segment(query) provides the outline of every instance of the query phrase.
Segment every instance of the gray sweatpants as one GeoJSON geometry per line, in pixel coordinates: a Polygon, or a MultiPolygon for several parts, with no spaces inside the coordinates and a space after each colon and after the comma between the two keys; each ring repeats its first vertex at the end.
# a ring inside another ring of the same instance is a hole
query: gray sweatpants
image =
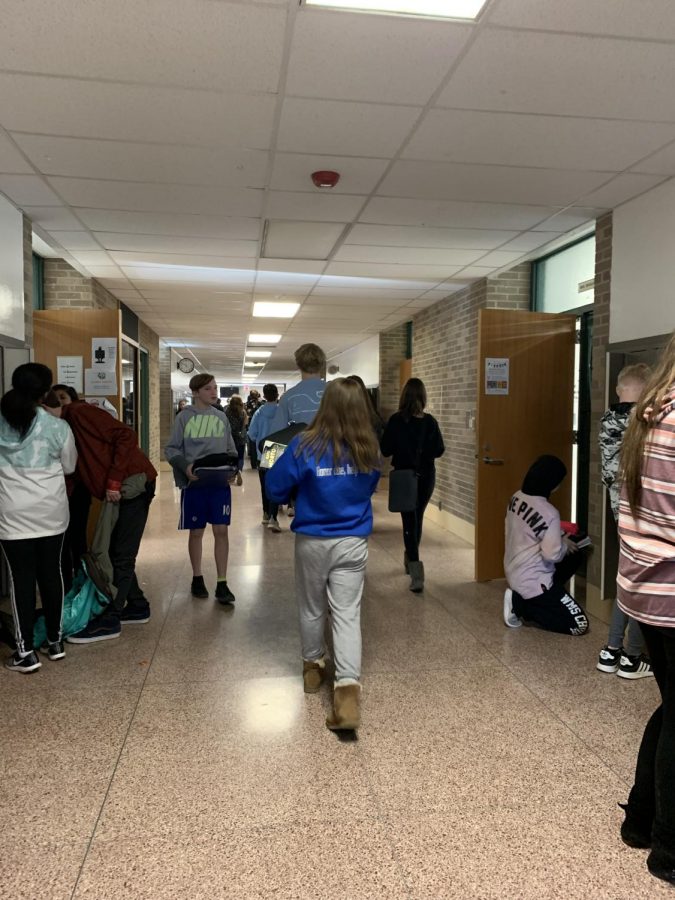
{"type": "Polygon", "coordinates": [[[310,661],[321,659],[325,654],[325,623],[329,606],[331,612],[336,683],[345,679],[360,680],[362,647],[360,621],[360,610],[368,551],[366,538],[356,537],[325,538],[296,534],[295,551],[295,572],[303,659],[310,661]]]}

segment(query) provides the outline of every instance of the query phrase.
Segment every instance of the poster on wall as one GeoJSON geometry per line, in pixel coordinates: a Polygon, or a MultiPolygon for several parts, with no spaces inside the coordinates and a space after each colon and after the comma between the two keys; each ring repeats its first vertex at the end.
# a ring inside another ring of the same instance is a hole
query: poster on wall
{"type": "Polygon", "coordinates": [[[83,393],[83,381],[84,359],[82,356],[57,356],[57,383],[67,385],[73,388],[79,394],[83,393]]]}
{"type": "Polygon", "coordinates": [[[117,396],[117,379],[115,370],[90,368],[85,370],[85,390],[86,394],[96,396],[117,396]]]}
{"type": "Polygon", "coordinates": [[[93,369],[110,370],[115,370],[117,362],[117,339],[113,337],[96,337],[92,339],[92,354],[91,365],[93,369]]]}
{"type": "Polygon", "coordinates": [[[485,360],[485,395],[509,395],[509,358],[495,358],[487,357],[485,360]]]}

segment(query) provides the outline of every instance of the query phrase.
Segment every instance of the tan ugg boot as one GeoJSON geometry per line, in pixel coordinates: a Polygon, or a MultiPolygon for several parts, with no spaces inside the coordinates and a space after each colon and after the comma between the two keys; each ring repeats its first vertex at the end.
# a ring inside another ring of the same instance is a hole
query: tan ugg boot
{"type": "Polygon", "coordinates": [[[332,730],[356,730],[360,724],[360,704],[361,686],[357,684],[337,685],[334,690],[334,706],[333,713],[325,719],[327,727],[332,730]]]}
{"type": "Polygon", "coordinates": [[[314,693],[318,692],[325,675],[325,664],[324,660],[311,661],[303,660],[303,684],[305,693],[314,693]]]}

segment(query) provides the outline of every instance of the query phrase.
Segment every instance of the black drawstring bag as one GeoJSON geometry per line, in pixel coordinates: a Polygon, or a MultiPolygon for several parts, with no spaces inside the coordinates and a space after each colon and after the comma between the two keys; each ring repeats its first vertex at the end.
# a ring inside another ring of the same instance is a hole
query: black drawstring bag
{"type": "Polygon", "coordinates": [[[421,458],[427,430],[427,421],[425,417],[417,446],[414,469],[394,469],[389,476],[389,487],[388,508],[390,512],[410,512],[416,509],[418,496],[418,488],[419,470],[421,466],[421,458]]]}

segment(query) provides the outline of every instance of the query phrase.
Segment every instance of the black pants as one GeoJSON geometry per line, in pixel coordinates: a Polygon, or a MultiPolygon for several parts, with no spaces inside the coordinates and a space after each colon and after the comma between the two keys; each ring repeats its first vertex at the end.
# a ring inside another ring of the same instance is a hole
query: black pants
{"type": "Polygon", "coordinates": [[[61,554],[64,534],[47,537],[0,541],[10,574],[10,587],[12,608],[15,625],[17,649],[22,656],[33,650],[33,637],[36,603],[36,582],[39,589],[46,622],[48,639],[51,643],[62,639],[61,624],[64,591],[61,573],[61,554]]]}
{"type": "Polygon", "coordinates": [[[552,586],[534,598],[525,599],[513,591],[513,610],[516,615],[523,619],[551,632],[574,635],[583,635],[588,629],[588,620],[583,610],[566,590],[567,583],[579,568],[585,557],[583,550],[573,553],[568,553],[561,562],[556,565],[552,586]]]}
{"type": "Polygon", "coordinates": [[[278,514],[279,504],[273,502],[266,496],[265,483],[267,469],[260,467],[258,469],[261,489],[263,514],[272,518],[277,518],[278,514]]]}
{"type": "Polygon", "coordinates": [[[256,442],[250,439],[247,439],[247,444],[248,454],[251,466],[251,468],[256,469],[258,468],[259,464],[257,453],[256,442]]]}
{"type": "Polygon", "coordinates": [[[423,519],[426,508],[432,496],[435,485],[435,469],[430,472],[421,474],[418,478],[418,487],[417,504],[415,510],[401,513],[405,549],[409,561],[419,562],[419,546],[421,542],[423,527],[423,519]]]}
{"type": "Polygon", "coordinates": [[[91,502],[91,494],[81,482],[76,482],[73,491],[68,500],[69,506],[70,520],[65,535],[62,554],[62,569],[64,585],[64,592],[68,593],[72,585],[74,574],[78,571],[82,557],[88,550],[87,528],[91,502]]]}
{"type": "Polygon", "coordinates": [[[647,723],[639,750],[634,783],[628,802],[627,816],[643,831],[652,837],[652,847],[662,862],[675,868],[675,628],[663,628],[640,623],[662,701],[647,723]]]}
{"type": "Polygon", "coordinates": [[[110,557],[113,568],[113,583],[117,589],[116,605],[119,610],[126,604],[133,607],[145,607],[148,603],[136,578],[135,568],[136,560],[147,519],[149,508],[155,493],[156,483],[152,481],[147,483],[144,493],[132,499],[119,501],[119,517],[112,533],[110,545],[110,557]]]}

